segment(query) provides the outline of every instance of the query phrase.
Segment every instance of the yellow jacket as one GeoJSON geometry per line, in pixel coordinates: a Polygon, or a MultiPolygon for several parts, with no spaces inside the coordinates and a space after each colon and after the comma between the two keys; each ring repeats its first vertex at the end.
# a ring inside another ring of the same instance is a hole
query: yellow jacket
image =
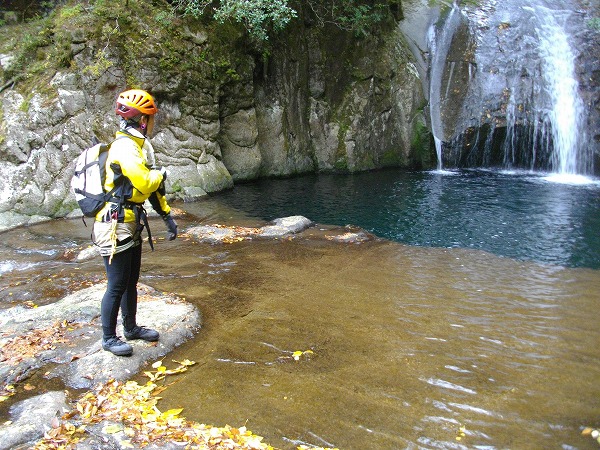
{"type": "MultiPolygon", "coordinates": [[[[150,198],[152,206],[159,214],[164,215],[171,211],[164,195],[163,175],[159,170],[147,168],[147,152],[152,151],[151,144],[140,134],[133,130],[129,132],[117,132],[115,141],[111,144],[106,163],[106,175],[104,188],[107,192],[112,190],[116,184],[121,184],[126,200],[131,203],[142,204],[150,198]],[[125,180],[119,179],[125,176],[125,180]]],[[[117,204],[109,201],[96,217],[96,221],[106,221],[117,204]]],[[[118,222],[135,222],[135,212],[130,208],[125,208],[118,222]]],[[[117,197],[120,193],[120,189],[115,193],[117,197]]]]}

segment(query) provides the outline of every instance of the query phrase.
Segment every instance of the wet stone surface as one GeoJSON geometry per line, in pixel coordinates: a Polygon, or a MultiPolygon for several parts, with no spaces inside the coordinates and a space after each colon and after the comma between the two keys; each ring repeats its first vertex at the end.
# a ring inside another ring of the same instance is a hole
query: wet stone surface
{"type": "MultiPolygon", "coordinates": [[[[160,293],[145,285],[139,286],[138,323],[150,325],[161,333],[159,342],[129,341],[135,350],[131,357],[119,357],[102,349],[99,306],[107,284],[102,283],[73,293],[53,304],[32,308],[15,307],[0,312],[0,324],[2,331],[0,342],[2,360],[0,364],[0,382],[3,387],[28,380],[36,371],[43,371],[45,379],[59,378],[68,388],[87,389],[110,380],[126,380],[138,372],[145,364],[155,361],[192,337],[201,325],[200,313],[194,306],[174,296],[160,293]]],[[[50,428],[53,421],[58,422],[63,413],[70,409],[64,391],[51,391],[17,403],[10,408],[11,421],[0,426],[0,449],[16,448],[41,438],[50,428]]],[[[124,334],[120,324],[116,330],[119,335],[124,334]]]]}

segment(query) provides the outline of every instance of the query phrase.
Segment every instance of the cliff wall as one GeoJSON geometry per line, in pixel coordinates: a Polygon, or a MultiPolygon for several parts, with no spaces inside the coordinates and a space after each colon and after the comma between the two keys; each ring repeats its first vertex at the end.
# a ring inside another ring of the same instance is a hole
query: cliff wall
{"type": "Polygon", "coordinates": [[[396,22],[390,20],[373,36],[360,38],[332,26],[314,27],[308,17],[299,17],[261,53],[237,26],[186,20],[153,3],[128,0],[129,10],[123,5],[85,7],[80,4],[61,7],[42,20],[1,26],[5,42],[0,48],[0,63],[5,83],[1,86],[0,145],[0,228],[71,214],[77,208],[69,187],[74,158],[91,143],[92,134],[108,143],[119,125],[113,109],[117,93],[134,86],[152,91],[160,107],[153,140],[157,164],[168,167],[167,191],[172,198],[189,200],[232,187],[234,183],[269,176],[285,176],[318,171],[354,172],[390,166],[424,168],[434,164],[423,112],[422,82],[396,22]]]}

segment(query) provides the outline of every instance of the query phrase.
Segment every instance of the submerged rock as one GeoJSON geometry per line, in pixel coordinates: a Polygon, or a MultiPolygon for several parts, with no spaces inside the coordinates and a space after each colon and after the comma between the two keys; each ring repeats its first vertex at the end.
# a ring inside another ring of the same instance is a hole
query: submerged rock
{"type": "Polygon", "coordinates": [[[306,229],[313,224],[311,221],[305,217],[301,216],[291,216],[289,217],[275,219],[272,224],[262,227],[260,234],[262,236],[269,237],[284,236],[293,233],[298,233],[306,229]]]}

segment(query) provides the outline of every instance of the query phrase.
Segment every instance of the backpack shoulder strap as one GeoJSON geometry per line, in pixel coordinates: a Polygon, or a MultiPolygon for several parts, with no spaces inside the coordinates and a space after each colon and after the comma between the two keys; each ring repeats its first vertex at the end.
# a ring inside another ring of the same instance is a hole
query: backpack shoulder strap
{"type": "Polygon", "coordinates": [[[143,146],[146,138],[140,138],[131,134],[126,131],[119,131],[116,133],[116,137],[111,143],[111,144],[120,139],[127,138],[131,140],[141,149],[143,146]]]}

